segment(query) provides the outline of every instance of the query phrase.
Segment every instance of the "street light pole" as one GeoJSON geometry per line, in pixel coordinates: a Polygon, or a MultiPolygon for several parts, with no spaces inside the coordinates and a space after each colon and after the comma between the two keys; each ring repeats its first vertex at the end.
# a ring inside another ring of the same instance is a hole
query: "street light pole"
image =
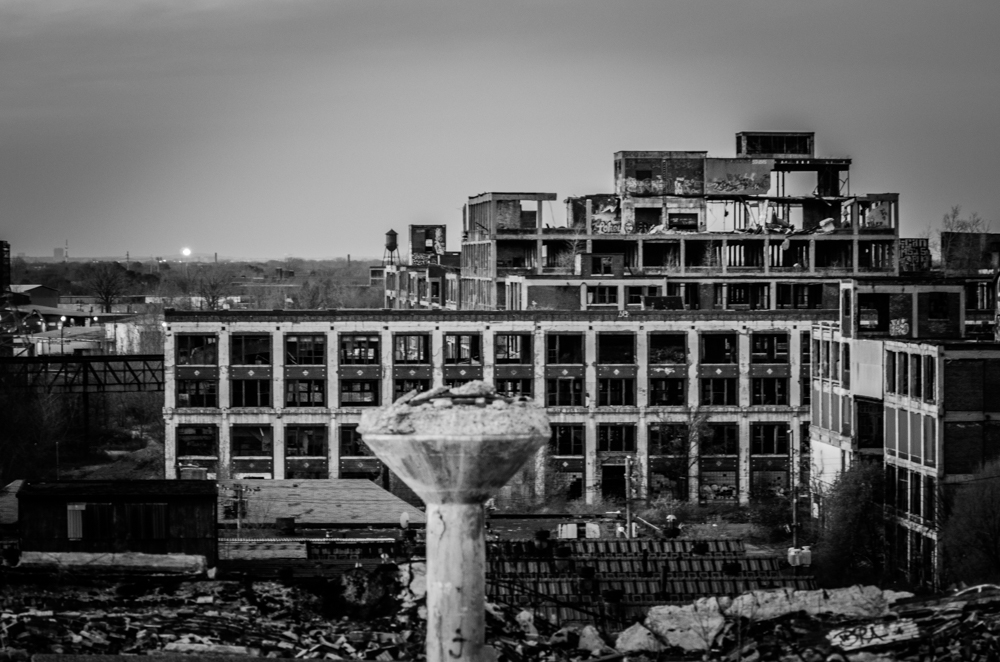
{"type": "Polygon", "coordinates": [[[65,323],[67,319],[66,316],[60,316],[60,353],[61,355],[65,354],[64,347],[64,331],[65,323]]]}

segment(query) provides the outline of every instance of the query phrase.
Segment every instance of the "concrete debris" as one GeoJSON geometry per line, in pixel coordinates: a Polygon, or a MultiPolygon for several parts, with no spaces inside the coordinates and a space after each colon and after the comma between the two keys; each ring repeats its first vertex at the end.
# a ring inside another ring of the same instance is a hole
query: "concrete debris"
{"type": "MultiPolygon", "coordinates": [[[[155,655],[174,654],[349,660],[424,660],[425,621],[423,564],[417,562],[404,568],[392,568],[398,602],[391,613],[362,620],[352,607],[344,617],[331,616],[327,596],[274,582],[146,579],[116,584],[91,578],[78,585],[64,579],[24,578],[0,584],[0,660],[28,660],[34,655],[155,655]]],[[[949,662],[1000,659],[1000,596],[916,598],[863,586],[833,591],[757,591],[732,599],[702,598],[688,605],[653,606],[644,623],[623,624],[621,631],[604,633],[594,625],[550,623],[530,607],[513,607],[491,603],[486,604],[486,637],[497,662],[555,662],[665,659],[737,662],[830,662],[882,662],[900,660],[949,662]]],[[[374,572],[367,579],[354,572],[355,596],[362,601],[376,587],[385,591],[384,577],[374,572]]],[[[348,587],[330,581],[342,600],[348,587]]]]}
{"type": "Polygon", "coordinates": [[[144,574],[173,574],[197,576],[206,573],[206,561],[205,556],[177,554],[148,554],[131,552],[121,553],[47,552],[23,551],[20,556],[19,569],[51,572],[74,571],[83,569],[95,573],[102,572],[121,574],[127,573],[144,574]]]}
{"type": "Polygon", "coordinates": [[[669,644],[687,651],[700,651],[710,649],[714,641],[722,631],[726,621],[719,601],[714,597],[697,599],[693,604],[676,606],[672,605],[650,607],[645,623],[647,628],[669,644]]]}

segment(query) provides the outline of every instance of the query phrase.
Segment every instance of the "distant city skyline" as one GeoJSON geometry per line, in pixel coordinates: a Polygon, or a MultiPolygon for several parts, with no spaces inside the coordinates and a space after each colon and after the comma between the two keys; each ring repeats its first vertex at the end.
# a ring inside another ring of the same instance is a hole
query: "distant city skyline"
{"type": "Polygon", "coordinates": [[[993,167],[1000,144],[994,121],[1000,95],[999,3],[976,0],[801,3],[793,0],[721,1],[638,0],[622,3],[570,0],[469,3],[422,0],[404,3],[363,0],[276,2],[264,0],[8,1],[0,5],[0,235],[16,254],[44,257],[68,240],[71,256],[141,255],[175,257],[185,245],[199,255],[329,257],[380,256],[384,232],[414,224],[446,223],[457,251],[462,207],[468,197],[487,191],[545,191],[559,194],[543,211],[557,224],[564,222],[563,198],[613,190],[613,153],[622,150],[707,150],[712,156],[732,156],[736,132],[747,130],[814,131],[818,156],[853,158],[851,192],[899,192],[903,236],[918,236],[935,227],[954,204],[985,217],[1000,232],[1000,200],[994,194],[993,167]]]}

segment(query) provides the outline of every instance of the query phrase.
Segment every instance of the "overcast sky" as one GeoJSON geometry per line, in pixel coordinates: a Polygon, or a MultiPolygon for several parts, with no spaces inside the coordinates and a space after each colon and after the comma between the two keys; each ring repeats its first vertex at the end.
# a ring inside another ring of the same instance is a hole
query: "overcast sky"
{"type": "Polygon", "coordinates": [[[67,241],[74,256],[175,257],[187,245],[197,254],[243,257],[381,256],[384,231],[414,223],[449,223],[450,249],[457,250],[462,203],[482,191],[549,191],[560,196],[551,209],[561,220],[565,196],[612,191],[615,150],[708,150],[713,157],[734,155],[734,133],[745,130],[815,131],[818,155],[853,157],[852,192],[900,192],[904,236],[917,236],[956,203],[991,220],[1000,232],[1000,199],[994,179],[1000,154],[1000,1],[862,0],[854,2],[798,0],[669,1],[505,0],[501,2],[218,0],[0,0],[0,238],[10,241],[14,254],[47,255],[67,241]]]}

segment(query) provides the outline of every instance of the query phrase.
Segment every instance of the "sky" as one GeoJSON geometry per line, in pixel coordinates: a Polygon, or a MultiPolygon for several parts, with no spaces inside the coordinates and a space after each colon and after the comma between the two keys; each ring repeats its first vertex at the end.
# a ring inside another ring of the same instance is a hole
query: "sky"
{"type": "Polygon", "coordinates": [[[817,156],[852,157],[851,192],[899,192],[903,236],[920,236],[956,204],[991,221],[1000,232],[1000,200],[993,182],[1000,149],[1000,3],[995,0],[729,0],[649,1],[529,0],[443,2],[423,0],[0,0],[0,235],[17,255],[50,256],[67,242],[74,257],[178,258],[186,246],[198,256],[249,258],[381,257],[385,231],[405,233],[406,225],[448,223],[450,250],[458,250],[462,206],[469,197],[485,191],[545,191],[559,196],[543,210],[560,224],[566,196],[613,191],[613,153],[622,150],[707,150],[711,156],[733,156],[737,131],[815,131],[817,156]]]}

